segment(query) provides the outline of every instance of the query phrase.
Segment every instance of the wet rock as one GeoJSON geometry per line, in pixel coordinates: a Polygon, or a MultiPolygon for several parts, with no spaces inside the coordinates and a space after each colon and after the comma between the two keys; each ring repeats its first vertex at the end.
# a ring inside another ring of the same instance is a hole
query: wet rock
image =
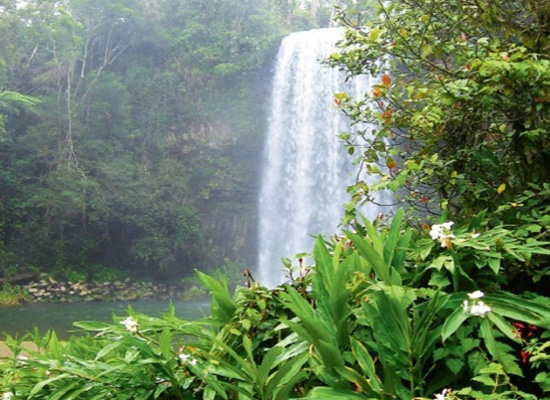
{"type": "Polygon", "coordinates": [[[40,276],[40,280],[31,282],[24,286],[30,295],[33,302],[58,302],[63,303],[77,301],[110,301],[115,300],[124,301],[128,301],[140,299],[165,299],[176,298],[181,291],[177,285],[163,284],[165,283],[156,284],[152,282],[135,282],[127,278],[123,281],[117,281],[113,282],[109,281],[96,283],[90,282],[61,282],[46,276],[40,276]]]}

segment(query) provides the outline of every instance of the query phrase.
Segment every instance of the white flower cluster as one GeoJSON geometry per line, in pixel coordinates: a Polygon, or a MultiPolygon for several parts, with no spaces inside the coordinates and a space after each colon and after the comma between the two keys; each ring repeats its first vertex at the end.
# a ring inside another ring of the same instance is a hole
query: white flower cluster
{"type": "Polygon", "coordinates": [[[442,224],[433,224],[429,233],[433,240],[438,240],[442,242],[441,246],[446,248],[446,239],[450,239],[455,238],[455,235],[452,233],[451,228],[454,222],[450,221],[442,224]]]}
{"type": "Polygon", "coordinates": [[[137,321],[132,317],[128,317],[124,320],[119,322],[122,326],[123,324],[127,330],[132,333],[137,333],[139,325],[137,321]]]}
{"type": "Polygon", "coordinates": [[[468,294],[468,296],[472,302],[471,306],[468,300],[464,300],[462,307],[463,307],[464,312],[469,314],[473,316],[478,316],[483,317],[487,314],[493,309],[489,306],[479,299],[483,297],[484,293],[478,290],[468,294]]]}
{"type": "Polygon", "coordinates": [[[451,394],[451,389],[442,389],[444,390],[440,393],[437,393],[435,396],[435,400],[443,400],[447,399],[447,395],[450,394],[451,394]]]}
{"type": "Polygon", "coordinates": [[[6,392],[2,394],[2,400],[11,400],[11,399],[13,395],[13,393],[11,392],[6,392]]]}
{"type": "Polygon", "coordinates": [[[445,389],[439,394],[435,394],[435,400],[445,400],[447,399],[447,395],[451,393],[451,389],[445,389]]]}
{"type": "Polygon", "coordinates": [[[193,358],[188,354],[179,354],[178,358],[183,362],[190,365],[194,366],[197,364],[197,360],[193,358]]]}

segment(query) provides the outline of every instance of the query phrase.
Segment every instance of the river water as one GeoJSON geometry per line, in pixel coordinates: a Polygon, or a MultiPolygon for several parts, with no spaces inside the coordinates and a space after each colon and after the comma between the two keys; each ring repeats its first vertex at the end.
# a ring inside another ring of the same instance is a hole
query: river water
{"type": "MultiPolygon", "coordinates": [[[[165,300],[140,300],[125,302],[84,302],[53,304],[29,304],[14,306],[0,306],[0,341],[6,333],[12,336],[16,334],[20,336],[37,326],[42,334],[48,329],[54,329],[60,338],[66,338],[77,330],[72,324],[76,321],[92,320],[97,321],[112,322],[112,315],[125,316],[129,305],[136,311],[152,316],[159,316],[169,310],[169,302],[165,300]]],[[[173,301],[177,317],[188,320],[198,319],[207,316],[209,312],[209,301],[173,301]]]]}

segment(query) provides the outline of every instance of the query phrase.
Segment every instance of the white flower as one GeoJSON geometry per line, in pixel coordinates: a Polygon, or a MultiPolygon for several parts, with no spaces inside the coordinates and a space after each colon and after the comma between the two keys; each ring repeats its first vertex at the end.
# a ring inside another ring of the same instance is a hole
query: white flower
{"type": "Polygon", "coordinates": [[[11,400],[11,399],[13,395],[13,393],[11,392],[6,392],[2,394],[2,400],[11,400]]]}
{"type": "Polygon", "coordinates": [[[483,297],[484,296],[484,292],[478,290],[474,292],[468,294],[468,297],[471,299],[479,299],[483,297]]]}
{"type": "Polygon", "coordinates": [[[18,365],[27,365],[28,357],[23,355],[18,355],[16,359],[18,365]]]}
{"type": "Polygon", "coordinates": [[[433,240],[438,240],[442,241],[442,246],[445,247],[447,246],[444,240],[454,238],[456,236],[452,233],[451,228],[454,222],[450,221],[442,224],[433,224],[429,233],[433,240]]]}
{"type": "Polygon", "coordinates": [[[483,317],[492,310],[491,307],[490,307],[481,301],[479,301],[471,306],[469,313],[474,316],[479,316],[483,317]]]}
{"type": "Polygon", "coordinates": [[[429,233],[432,239],[434,240],[438,240],[440,235],[441,229],[441,225],[433,225],[429,233]]]}
{"type": "Polygon", "coordinates": [[[464,300],[463,305],[462,303],[463,312],[468,314],[472,316],[478,316],[483,317],[493,309],[478,298],[484,297],[484,293],[480,291],[476,291],[467,295],[472,299],[473,299],[473,303],[470,307],[468,300],[464,300]]]}
{"type": "Polygon", "coordinates": [[[443,400],[447,399],[447,394],[448,394],[452,391],[449,389],[445,389],[439,394],[435,394],[435,400],[443,400]]]}
{"type": "Polygon", "coordinates": [[[121,323],[120,324],[124,325],[127,330],[132,333],[137,333],[137,332],[139,325],[137,321],[132,317],[128,317],[124,320],[119,322],[121,323]]]}
{"type": "Polygon", "coordinates": [[[450,221],[446,223],[444,223],[442,224],[443,228],[448,229],[446,230],[450,230],[452,226],[455,223],[451,221],[450,221]]]}
{"type": "Polygon", "coordinates": [[[181,361],[193,366],[194,366],[197,364],[197,360],[191,357],[191,355],[183,353],[182,353],[178,355],[178,357],[181,361]]]}

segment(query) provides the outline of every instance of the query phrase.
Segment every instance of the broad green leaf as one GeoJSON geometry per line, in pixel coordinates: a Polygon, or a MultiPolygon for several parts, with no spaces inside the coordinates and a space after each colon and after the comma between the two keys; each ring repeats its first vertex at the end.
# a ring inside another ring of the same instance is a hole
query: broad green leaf
{"type": "Polygon", "coordinates": [[[495,337],[494,336],[491,325],[488,319],[483,318],[481,322],[480,329],[486,347],[489,352],[497,361],[501,362],[502,356],[500,351],[497,346],[495,337]]]}
{"type": "Polygon", "coordinates": [[[488,257],[488,262],[489,266],[494,273],[497,274],[499,273],[500,266],[501,260],[500,258],[488,257]]]}
{"type": "Polygon", "coordinates": [[[490,354],[494,357],[495,360],[499,362],[508,374],[512,374],[520,376],[523,376],[522,372],[512,356],[502,349],[502,344],[498,343],[495,337],[491,323],[488,318],[483,318],[480,327],[481,334],[484,340],[485,345],[490,354]]]}
{"type": "Polygon", "coordinates": [[[257,383],[259,387],[264,387],[267,381],[270,372],[272,368],[274,368],[277,357],[282,351],[283,349],[279,347],[272,347],[263,357],[262,362],[258,368],[257,377],[257,383]]]}
{"type": "Polygon", "coordinates": [[[293,358],[281,365],[276,372],[269,377],[267,381],[268,382],[265,393],[268,395],[272,394],[274,399],[287,400],[289,392],[293,390],[295,385],[306,373],[302,368],[309,358],[309,353],[302,353],[301,355],[293,358]]]}
{"type": "Polygon", "coordinates": [[[208,275],[200,271],[196,270],[196,274],[204,285],[212,294],[211,307],[211,314],[214,319],[226,323],[231,319],[236,309],[236,306],[230,296],[227,285],[225,281],[220,282],[208,275]]]}
{"type": "Polygon", "coordinates": [[[353,352],[361,368],[368,378],[374,390],[378,392],[381,390],[381,385],[378,377],[376,373],[376,368],[373,360],[368,351],[360,342],[352,338],[351,341],[353,352]]]}
{"type": "Polygon", "coordinates": [[[369,381],[361,374],[355,370],[349,367],[345,367],[338,369],[339,374],[350,383],[356,387],[358,391],[365,394],[370,397],[378,397],[379,393],[376,392],[372,387],[369,381]]]}
{"type": "Polygon", "coordinates": [[[441,334],[443,342],[450,337],[464,322],[470,316],[459,306],[444,322],[441,334]]]}
{"type": "Polygon", "coordinates": [[[64,395],[72,390],[77,386],[81,385],[82,384],[79,380],[75,380],[74,382],[64,385],[61,388],[50,395],[49,394],[48,400],[57,400],[62,399],[64,395]]]}
{"type": "Polygon", "coordinates": [[[367,260],[373,269],[378,278],[384,281],[389,283],[390,279],[390,272],[388,267],[381,256],[377,252],[374,247],[363,238],[348,231],[347,236],[351,239],[361,255],[367,260]]]}
{"type": "Polygon", "coordinates": [[[326,387],[318,387],[311,390],[305,398],[319,400],[344,400],[342,399],[351,400],[368,400],[369,398],[358,393],[347,390],[337,389],[326,387]]]}
{"type": "Polygon", "coordinates": [[[473,377],[472,380],[483,383],[484,385],[492,387],[496,387],[498,385],[497,384],[490,376],[486,375],[478,375],[480,376],[473,377]]]}
{"type": "Polygon", "coordinates": [[[369,38],[372,42],[374,42],[378,39],[380,31],[378,28],[375,28],[370,31],[369,38]]]}
{"type": "Polygon", "coordinates": [[[62,358],[61,349],[57,336],[55,332],[56,331],[52,331],[49,342],[48,343],[48,349],[51,354],[57,359],[59,360],[62,358]]]}
{"type": "Polygon", "coordinates": [[[456,375],[458,375],[458,374],[464,366],[464,362],[460,359],[456,358],[448,358],[445,360],[445,364],[449,369],[452,372],[456,375]]]}
{"type": "Polygon", "coordinates": [[[384,252],[383,250],[384,259],[387,265],[392,265],[394,253],[396,252],[396,249],[404,213],[404,209],[399,209],[395,214],[392,221],[390,231],[388,236],[385,241],[384,246],[384,252]]]}
{"type": "Polygon", "coordinates": [[[71,375],[67,373],[64,373],[57,376],[41,381],[35,385],[29,394],[29,399],[30,399],[41,390],[45,387],[51,384],[51,383],[71,377],[71,375]]]}
{"type": "MultiPolygon", "coordinates": [[[[92,386],[90,385],[84,385],[84,386],[70,393],[68,396],[64,397],[64,400],[68,400],[79,399],[81,394],[92,389],[92,386]]],[[[150,394],[146,395],[149,396],[149,395],[150,394]]]]}
{"type": "Polygon", "coordinates": [[[550,390],[550,374],[546,372],[539,372],[541,373],[537,374],[534,381],[540,384],[541,387],[544,392],[549,392],[550,390]]]}
{"type": "Polygon", "coordinates": [[[364,221],[368,236],[367,235],[367,240],[370,240],[376,252],[380,257],[384,257],[384,244],[376,229],[372,223],[366,218],[364,221]]]}
{"type": "Polygon", "coordinates": [[[487,318],[504,334],[510,339],[518,343],[521,343],[521,339],[518,336],[516,332],[514,327],[509,323],[500,315],[494,312],[490,312],[487,314],[487,318]]]}
{"type": "Polygon", "coordinates": [[[484,299],[486,303],[492,307],[494,313],[514,320],[526,322],[530,324],[546,328],[550,328],[550,307],[529,300],[523,299],[510,293],[499,294],[487,294],[484,299]]]}
{"type": "Polygon", "coordinates": [[[103,331],[108,330],[112,328],[112,325],[107,323],[95,321],[78,321],[73,323],[73,325],[79,328],[90,331],[103,331]]]}
{"type": "Polygon", "coordinates": [[[432,46],[428,44],[424,44],[421,48],[421,55],[422,57],[426,57],[432,54],[433,52],[432,46]]]}
{"type": "Polygon", "coordinates": [[[160,349],[164,359],[168,360],[174,357],[172,345],[172,336],[171,332],[167,329],[164,329],[161,334],[159,338],[159,343],[160,349]]]}
{"type": "Polygon", "coordinates": [[[106,369],[96,376],[96,378],[99,378],[105,375],[109,375],[113,373],[112,372],[119,370],[123,370],[123,369],[127,368],[127,365],[122,363],[118,364],[115,364],[106,369]]]}
{"type": "Polygon", "coordinates": [[[114,341],[114,342],[107,345],[100,350],[97,354],[95,358],[96,361],[99,360],[108,354],[115,349],[121,346],[124,343],[121,341],[114,341]]]}
{"type": "Polygon", "coordinates": [[[404,272],[404,263],[407,251],[409,250],[409,245],[412,238],[413,230],[407,230],[404,235],[400,238],[395,251],[394,255],[392,259],[392,264],[395,269],[400,272],[404,272]]]}

